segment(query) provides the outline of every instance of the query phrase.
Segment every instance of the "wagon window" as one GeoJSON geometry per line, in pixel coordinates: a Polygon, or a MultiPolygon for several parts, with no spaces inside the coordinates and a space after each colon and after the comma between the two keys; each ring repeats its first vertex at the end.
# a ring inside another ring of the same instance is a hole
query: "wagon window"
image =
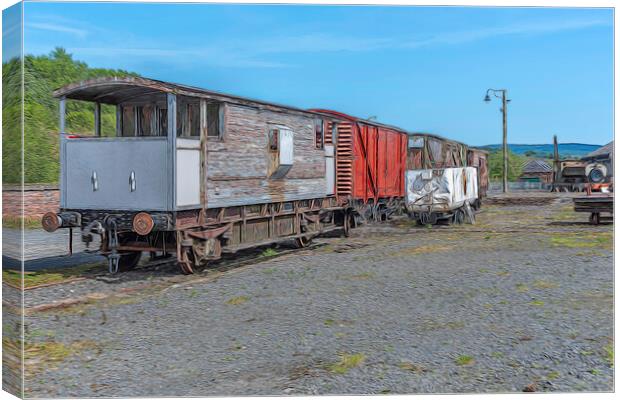
{"type": "Polygon", "coordinates": [[[168,113],[166,108],[158,108],[157,110],[157,114],[158,122],[157,120],[158,132],[159,136],[167,136],[168,113]]]}
{"type": "Polygon", "coordinates": [[[316,119],[315,122],[315,147],[318,149],[322,149],[324,146],[324,123],[322,119],[316,119]]]}
{"type": "Polygon", "coordinates": [[[134,136],[134,112],[132,106],[122,106],[122,112],[121,116],[122,120],[122,128],[121,135],[124,137],[134,136]]]}
{"type": "Polygon", "coordinates": [[[423,148],[424,146],[424,137],[420,136],[410,136],[408,139],[408,146],[410,149],[413,148],[423,148]]]}
{"type": "Polygon", "coordinates": [[[275,129],[271,129],[269,132],[269,150],[272,151],[277,152],[278,150],[278,140],[279,130],[275,129]]]}
{"type": "Polygon", "coordinates": [[[186,137],[200,137],[200,111],[198,103],[180,103],[178,108],[177,117],[177,136],[186,137]]]}
{"type": "Polygon", "coordinates": [[[156,132],[153,132],[152,128],[153,106],[139,106],[135,108],[135,112],[137,124],[137,136],[156,136],[156,132]]]}
{"type": "Polygon", "coordinates": [[[222,122],[221,124],[222,114],[223,110],[220,103],[207,103],[207,137],[214,138],[222,138],[222,122]]]}

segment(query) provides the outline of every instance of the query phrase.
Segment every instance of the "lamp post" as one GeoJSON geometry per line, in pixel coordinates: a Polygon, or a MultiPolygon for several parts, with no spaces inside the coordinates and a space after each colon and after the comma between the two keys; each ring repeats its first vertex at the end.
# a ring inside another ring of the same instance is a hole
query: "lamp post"
{"type": "Polygon", "coordinates": [[[508,192],[508,158],[507,135],[507,103],[511,101],[507,97],[507,89],[488,89],[485,96],[484,101],[488,103],[491,99],[490,94],[493,94],[496,98],[501,98],[502,102],[502,106],[501,111],[502,111],[503,129],[503,162],[502,185],[502,190],[504,193],[508,192]]]}

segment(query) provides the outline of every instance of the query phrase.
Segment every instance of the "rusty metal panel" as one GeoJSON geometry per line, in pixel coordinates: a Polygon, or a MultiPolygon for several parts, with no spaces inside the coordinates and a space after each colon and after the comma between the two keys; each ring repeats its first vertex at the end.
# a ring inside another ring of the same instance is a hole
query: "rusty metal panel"
{"type": "Polygon", "coordinates": [[[406,151],[407,135],[384,127],[374,126],[361,123],[356,123],[357,130],[354,139],[354,151],[355,155],[354,170],[354,198],[366,201],[370,199],[376,200],[380,198],[404,196],[404,176],[406,160],[406,151]]]}

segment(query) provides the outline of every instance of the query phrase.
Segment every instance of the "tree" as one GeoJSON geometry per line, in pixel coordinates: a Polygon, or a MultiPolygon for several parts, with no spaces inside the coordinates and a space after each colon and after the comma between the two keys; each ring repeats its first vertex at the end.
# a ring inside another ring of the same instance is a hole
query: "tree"
{"type": "MultiPolygon", "coordinates": [[[[54,183],[58,181],[59,169],[58,101],[52,97],[53,90],[73,82],[104,76],[136,76],[136,74],[121,70],[90,68],[86,63],[74,60],[72,56],[62,48],[58,47],[48,55],[28,55],[24,56],[23,129],[23,174],[25,183],[54,183]]],[[[22,71],[20,59],[13,59],[3,63],[3,139],[3,183],[20,183],[22,174],[22,111],[22,100],[21,81],[22,71]]],[[[94,134],[94,104],[76,101],[68,101],[66,119],[67,131],[85,134],[94,134]]],[[[103,105],[102,110],[102,135],[115,135],[115,107],[103,105]]]]}
{"type": "MultiPolygon", "coordinates": [[[[489,170],[489,175],[491,180],[501,180],[503,171],[503,154],[502,150],[495,150],[490,153],[488,158],[489,170]]],[[[508,165],[508,181],[516,181],[522,173],[523,164],[527,161],[526,157],[521,156],[509,151],[508,156],[509,160],[508,165]]]]}

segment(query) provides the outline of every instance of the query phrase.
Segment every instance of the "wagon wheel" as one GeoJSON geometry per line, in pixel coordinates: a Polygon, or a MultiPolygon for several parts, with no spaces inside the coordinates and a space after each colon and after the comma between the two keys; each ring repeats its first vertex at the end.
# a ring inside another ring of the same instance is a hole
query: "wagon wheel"
{"type": "Polygon", "coordinates": [[[298,248],[305,248],[310,245],[310,244],[312,241],[312,236],[301,236],[294,239],[298,248]]]}
{"type": "Polygon", "coordinates": [[[456,210],[454,214],[453,221],[456,224],[463,224],[465,219],[465,214],[463,210],[459,208],[459,209],[456,210]]]}
{"type": "Polygon", "coordinates": [[[132,252],[121,254],[118,263],[118,269],[120,272],[124,272],[132,270],[137,266],[141,258],[142,252],[136,251],[132,251],[132,252]]]}
{"type": "Polygon", "coordinates": [[[343,219],[343,232],[345,237],[350,237],[351,233],[351,229],[355,227],[356,223],[355,218],[351,212],[347,211],[346,210],[343,219]]]}
{"type": "Polygon", "coordinates": [[[196,265],[195,264],[193,255],[191,249],[182,249],[182,253],[178,257],[177,263],[181,270],[183,274],[189,275],[194,273],[196,265]]]}
{"type": "Polygon", "coordinates": [[[600,213],[593,212],[590,216],[590,223],[594,225],[596,225],[600,224],[600,213]]]}
{"type": "MultiPolygon", "coordinates": [[[[142,252],[140,251],[129,251],[121,253],[118,262],[118,272],[126,272],[134,269],[138,264],[141,258],[142,252]]],[[[119,235],[119,242],[121,245],[130,243],[135,241],[135,237],[132,235],[119,235]]]]}

